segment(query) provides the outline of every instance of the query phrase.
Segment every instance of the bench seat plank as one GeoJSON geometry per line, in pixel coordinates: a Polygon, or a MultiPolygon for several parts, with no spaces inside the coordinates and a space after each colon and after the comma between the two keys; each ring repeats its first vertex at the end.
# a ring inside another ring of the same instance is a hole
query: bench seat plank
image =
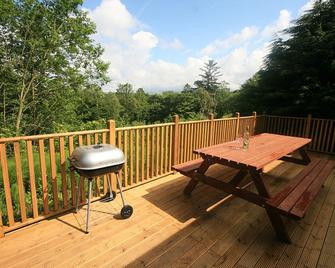
{"type": "Polygon", "coordinates": [[[289,183],[284,189],[271,199],[270,203],[274,206],[277,206],[302,182],[302,179],[308,175],[312,169],[320,163],[321,159],[317,158],[314,158],[296,177],[292,179],[289,183]]]}
{"type": "Polygon", "coordinates": [[[305,214],[308,208],[308,204],[315,198],[326,179],[329,175],[333,169],[335,165],[335,161],[328,161],[324,168],[320,173],[319,175],[319,179],[314,180],[312,184],[310,186],[303,194],[295,205],[291,210],[290,212],[295,215],[302,218],[305,214]]]}
{"type": "Polygon", "coordinates": [[[195,159],[197,160],[192,160],[184,163],[178,164],[173,166],[172,169],[179,172],[184,175],[189,173],[199,168],[201,165],[203,161],[203,159],[195,159]]]}
{"type": "Polygon", "coordinates": [[[275,196],[266,203],[287,215],[296,218],[302,218],[305,214],[310,204],[319,191],[323,184],[335,165],[335,161],[326,159],[315,159],[309,164],[290,182],[291,183],[275,196]]]}
{"type": "Polygon", "coordinates": [[[292,207],[298,201],[302,195],[308,188],[313,182],[314,180],[318,178],[319,173],[321,172],[324,167],[326,163],[326,161],[320,161],[318,165],[314,166],[314,168],[309,170],[311,171],[301,180],[301,181],[290,193],[281,203],[278,207],[278,208],[283,210],[285,211],[289,211],[292,207]]]}

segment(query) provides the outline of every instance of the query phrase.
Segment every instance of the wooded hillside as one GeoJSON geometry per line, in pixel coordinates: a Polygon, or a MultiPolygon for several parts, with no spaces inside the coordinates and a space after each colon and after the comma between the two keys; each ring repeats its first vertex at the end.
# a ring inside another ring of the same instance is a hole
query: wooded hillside
{"type": "Polygon", "coordinates": [[[317,1],[313,9],[307,12],[285,31],[284,37],[274,39],[271,51],[264,61],[264,67],[244,84],[239,91],[231,92],[228,85],[224,80],[224,72],[213,59],[204,63],[204,67],[199,70],[199,80],[191,81],[177,92],[170,91],[148,95],[143,88],[134,89],[132,85],[127,83],[119,85],[116,90],[108,92],[108,83],[107,70],[109,65],[102,60],[103,48],[91,38],[95,31],[95,25],[81,8],[82,0],[28,0],[12,1],[0,1],[0,120],[1,136],[24,135],[105,127],[106,119],[114,118],[119,126],[171,121],[172,114],[178,114],[183,120],[207,117],[208,113],[213,112],[217,118],[239,111],[243,114],[254,112],[283,115],[305,115],[309,113],[316,117],[335,117],[335,0],[317,1]]]}

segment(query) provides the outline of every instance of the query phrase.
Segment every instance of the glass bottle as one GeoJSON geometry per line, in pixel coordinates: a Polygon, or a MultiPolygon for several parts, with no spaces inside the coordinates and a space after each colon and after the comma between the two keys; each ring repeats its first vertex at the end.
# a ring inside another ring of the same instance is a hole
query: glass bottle
{"type": "Polygon", "coordinates": [[[243,135],[243,149],[246,150],[249,148],[249,138],[250,140],[249,126],[247,126],[243,135]]]}

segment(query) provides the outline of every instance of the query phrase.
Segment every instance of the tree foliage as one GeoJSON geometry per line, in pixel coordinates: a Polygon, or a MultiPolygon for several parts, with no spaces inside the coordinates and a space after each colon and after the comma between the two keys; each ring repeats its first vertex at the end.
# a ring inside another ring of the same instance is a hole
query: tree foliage
{"type": "Polygon", "coordinates": [[[304,115],[311,113],[316,116],[323,117],[335,117],[335,77],[335,1],[324,1],[318,0],[312,9],[308,11],[296,21],[294,25],[285,31],[287,39],[279,38],[274,40],[271,51],[265,61],[264,68],[242,86],[237,109],[262,111],[270,114],[291,115],[304,115]]]}
{"type": "Polygon", "coordinates": [[[82,90],[88,88],[99,88],[107,82],[106,71],[108,66],[100,59],[103,49],[92,41],[91,36],[95,31],[95,26],[80,7],[82,0],[27,0],[15,1],[0,1],[0,74],[1,104],[3,111],[1,118],[2,127],[13,131],[17,134],[23,133],[28,134],[43,132],[55,129],[57,124],[74,124],[78,99],[76,95],[82,90]]]}
{"type": "Polygon", "coordinates": [[[206,90],[211,93],[215,93],[219,86],[220,85],[219,78],[222,75],[220,71],[220,66],[219,68],[218,63],[213,60],[210,60],[203,65],[205,66],[199,69],[203,72],[199,76],[203,79],[195,81],[194,83],[197,88],[202,88],[206,90]]]}

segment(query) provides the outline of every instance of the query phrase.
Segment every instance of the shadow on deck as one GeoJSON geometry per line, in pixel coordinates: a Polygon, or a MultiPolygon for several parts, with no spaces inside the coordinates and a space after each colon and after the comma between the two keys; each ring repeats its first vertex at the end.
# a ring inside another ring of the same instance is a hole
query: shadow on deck
{"type": "MultiPolygon", "coordinates": [[[[7,235],[4,239],[0,239],[0,267],[31,267],[35,266],[86,267],[119,267],[128,266],[137,267],[148,266],[155,267],[182,266],[205,267],[210,266],[233,267],[293,267],[298,266],[319,267],[333,267],[335,256],[335,216],[334,212],[335,202],[335,172],[333,171],[310,208],[305,218],[299,222],[286,221],[293,243],[289,245],[278,242],[263,209],[238,198],[227,199],[227,195],[208,186],[199,185],[190,198],[183,196],[182,191],[188,181],[186,177],[176,174],[146,184],[126,192],[126,199],[135,209],[134,215],[129,220],[118,220],[113,217],[119,213],[121,206],[120,197],[109,203],[95,202],[92,206],[92,231],[87,235],[82,232],[85,220],[85,207],[77,214],[71,213],[27,227],[7,235]]],[[[264,169],[271,190],[275,192],[300,171],[301,167],[293,164],[277,161],[264,169]]],[[[213,177],[222,172],[223,167],[213,166],[209,171],[213,177]]]]}

